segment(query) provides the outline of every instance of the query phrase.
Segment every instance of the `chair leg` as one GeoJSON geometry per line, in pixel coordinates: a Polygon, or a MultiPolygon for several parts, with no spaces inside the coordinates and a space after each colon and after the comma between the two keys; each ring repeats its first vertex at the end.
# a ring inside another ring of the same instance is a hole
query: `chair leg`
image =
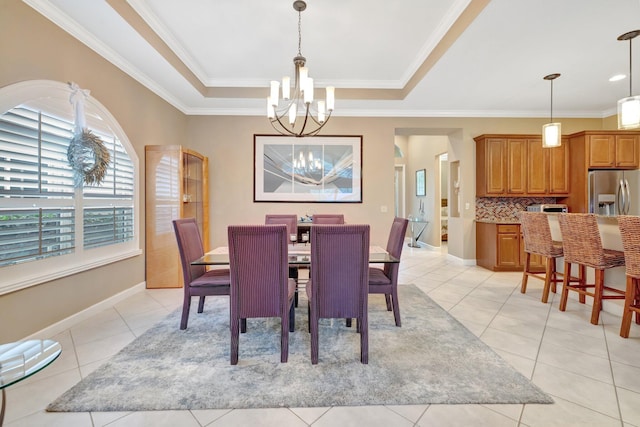
{"type": "Polygon", "coordinates": [[[235,365],[238,363],[239,343],[239,328],[240,330],[239,320],[237,316],[232,316],[230,323],[231,338],[230,355],[230,361],[231,365],[235,365]]]}
{"type": "Polygon", "coordinates": [[[604,270],[600,269],[595,269],[595,285],[592,310],[591,321],[592,324],[597,325],[599,321],[599,315],[602,308],[602,301],[604,285],[604,270]]]}
{"type": "Polygon", "coordinates": [[[395,286],[392,291],[392,299],[394,318],[396,327],[401,327],[401,319],[399,306],[398,293],[397,286],[395,286]]]}
{"type": "MultiPolygon", "coordinates": [[[[631,322],[633,313],[631,310],[631,305],[637,298],[635,294],[637,282],[638,284],[638,280],[627,275],[626,280],[626,290],[624,306],[620,331],[620,336],[624,338],[628,338],[630,330],[631,322]]],[[[637,318],[637,312],[636,315],[637,318]]]]}
{"type": "Polygon", "coordinates": [[[360,335],[361,353],[361,364],[368,364],[368,329],[367,314],[363,314],[357,321],[359,328],[360,335]]]}
{"type": "MultiPolygon", "coordinates": [[[[546,257],[546,266],[544,286],[542,294],[542,302],[547,304],[551,286],[551,282],[553,277],[553,264],[555,263],[555,259],[551,257],[546,257]]],[[[555,283],[554,286],[555,288],[555,283]]]]}
{"type": "Polygon", "coordinates": [[[571,271],[571,264],[567,262],[564,262],[564,271],[563,284],[560,304],[558,309],[565,312],[567,303],[569,289],[568,288],[571,271]]]}
{"type": "Polygon", "coordinates": [[[316,310],[310,306],[309,309],[310,316],[309,317],[309,325],[311,337],[310,338],[311,344],[311,360],[312,364],[317,364],[319,360],[319,341],[318,327],[319,329],[317,314],[316,310]]]}
{"type": "Polygon", "coordinates": [[[293,304],[291,304],[289,311],[289,330],[290,332],[294,332],[295,328],[295,305],[293,304]]]}
{"type": "Polygon", "coordinates": [[[205,300],[205,296],[200,296],[199,300],[198,309],[197,313],[202,313],[203,311],[205,300]]]}
{"type": "Polygon", "coordinates": [[[387,311],[392,311],[392,305],[391,298],[392,298],[390,294],[385,294],[385,298],[387,309],[387,311]]]}
{"type": "Polygon", "coordinates": [[[286,363],[288,360],[288,349],[290,325],[291,313],[293,306],[293,301],[291,301],[290,309],[287,315],[281,317],[281,363],[286,363]]]}
{"type": "MultiPolygon", "coordinates": [[[[527,284],[528,280],[528,275],[530,268],[530,254],[529,252],[525,252],[525,262],[522,281],[521,288],[521,293],[526,293],[527,284]]],[[[545,302],[547,301],[542,301],[545,302]]]]}
{"type": "Polygon", "coordinates": [[[183,330],[187,328],[191,299],[190,295],[185,295],[185,297],[183,303],[182,316],[181,318],[180,329],[183,330]]]}

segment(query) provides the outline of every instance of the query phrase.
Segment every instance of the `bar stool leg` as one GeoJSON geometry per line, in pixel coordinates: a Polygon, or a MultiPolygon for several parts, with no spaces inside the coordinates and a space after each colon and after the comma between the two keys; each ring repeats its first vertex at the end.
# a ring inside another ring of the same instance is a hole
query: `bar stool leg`
{"type": "Polygon", "coordinates": [[[522,281],[521,288],[521,293],[526,293],[526,289],[528,280],[528,275],[530,268],[530,254],[529,252],[525,252],[525,262],[522,281]]]}
{"type": "Polygon", "coordinates": [[[567,303],[568,295],[568,291],[569,279],[571,272],[571,263],[564,262],[564,271],[563,284],[560,304],[558,309],[565,312],[567,303]]]}
{"type": "Polygon", "coordinates": [[[602,300],[604,285],[604,270],[600,269],[595,269],[595,281],[594,298],[592,310],[591,321],[592,324],[597,325],[599,321],[599,315],[602,308],[602,300]]]}
{"type": "MultiPolygon", "coordinates": [[[[551,285],[552,278],[556,279],[555,278],[553,265],[555,265],[555,259],[551,257],[546,257],[546,266],[545,279],[543,291],[542,296],[542,302],[547,304],[551,285]]],[[[554,293],[555,291],[555,281],[554,283],[554,293]]]]}
{"type": "Polygon", "coordinates": [[[626,294],[623,313],[620,331],[620,336],[624,338],[628,338],[630,330],[631,322],[633,313],[631,310],[631,305],[636,299],[635,292],[636,290],[637,280],[627,275],[626,278],[626,294]]]}

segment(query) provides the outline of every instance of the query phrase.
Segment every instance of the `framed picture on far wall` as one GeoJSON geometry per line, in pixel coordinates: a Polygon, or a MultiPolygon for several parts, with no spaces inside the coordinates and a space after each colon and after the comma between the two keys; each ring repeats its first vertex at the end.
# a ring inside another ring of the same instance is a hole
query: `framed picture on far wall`
{"type": "Polygon", "coordinates": [[[426,169],[421,169],[416,171],[416,196],[426,196],[426,169]]]}
{"type": "Polygon", "coordinates": [[[328,136],[296,137],[273,135],[254,135],[254,202],[290,202],[362,203],[362,136],[328,136]]]}

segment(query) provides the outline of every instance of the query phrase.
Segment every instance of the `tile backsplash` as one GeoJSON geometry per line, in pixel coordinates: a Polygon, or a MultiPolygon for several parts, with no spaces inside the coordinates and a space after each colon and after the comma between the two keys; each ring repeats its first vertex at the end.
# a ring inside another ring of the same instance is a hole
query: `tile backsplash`
{"type": "Polygon", "coordinates": [[[556,199],[552,197],[526,198],[489,197],[488,197],[480,198],[476,198],[476,207],[475,216],[476,220],[494,220],[505,221],[518,220],[518,212],[526,210],[527,206],[534,204],[545,204],[556,203],[556,199]]]}

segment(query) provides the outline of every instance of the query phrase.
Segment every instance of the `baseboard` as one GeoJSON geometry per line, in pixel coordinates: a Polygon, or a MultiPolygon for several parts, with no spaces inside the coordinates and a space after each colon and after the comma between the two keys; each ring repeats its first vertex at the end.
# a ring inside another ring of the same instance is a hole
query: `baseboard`
{"type": "Polygon", "coordinates": [[[143,291],[146,287],[146,283],[142,282],[136,285],[97,303],[54,324],[47,327],[25,338],[26,339],[39,339],[52,337],[61,333],[73,326],[91,317],[104,310],[112,307],[119,302],[124,300],[137,293],[143,291]]]}

